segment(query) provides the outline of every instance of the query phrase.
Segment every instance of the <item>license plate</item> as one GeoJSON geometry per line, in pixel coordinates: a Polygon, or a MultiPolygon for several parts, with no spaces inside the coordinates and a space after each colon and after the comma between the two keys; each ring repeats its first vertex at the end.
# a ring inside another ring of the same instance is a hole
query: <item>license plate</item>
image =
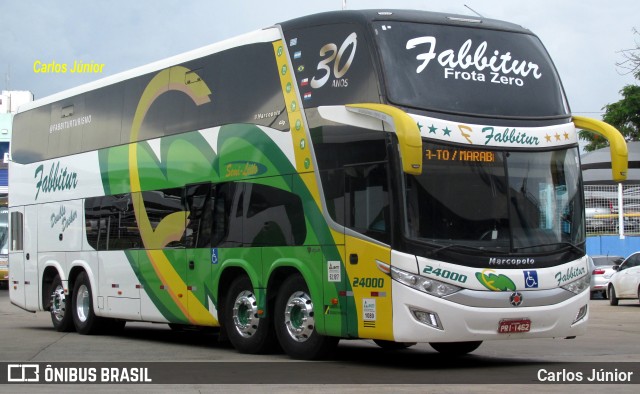
{"type": "Polygon", "coordinates": [[[531,321],[528,319],[519,319],[515,320],[504,320],[500,321],[498,329],[498,333],[502,334],[515,333],[520,333],[529,332],[531,327],[531,321]]]}

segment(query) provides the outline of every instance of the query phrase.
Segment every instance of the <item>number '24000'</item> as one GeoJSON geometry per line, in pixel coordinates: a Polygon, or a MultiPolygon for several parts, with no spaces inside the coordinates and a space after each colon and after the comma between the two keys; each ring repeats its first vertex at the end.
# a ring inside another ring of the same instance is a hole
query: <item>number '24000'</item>
{"type": "Polygon", "coordinates": [[[352,282],[352,287],[361,287],[376,288],[380,288],[384,287],[384,278],[364,278],[354,277],[354,278],[352,282]]]}
{"type": "Polygon", "coordinates": [[[449,279],[453,281],[456,281],[460,283],[465,283],[468,278],[466,275],[456,273],[448,270],[444,270],[440,268],[435,268],[431,266],[426,266],[423,270],[423,274],[429,274],[437,276],[445,279],[449,279]]]}

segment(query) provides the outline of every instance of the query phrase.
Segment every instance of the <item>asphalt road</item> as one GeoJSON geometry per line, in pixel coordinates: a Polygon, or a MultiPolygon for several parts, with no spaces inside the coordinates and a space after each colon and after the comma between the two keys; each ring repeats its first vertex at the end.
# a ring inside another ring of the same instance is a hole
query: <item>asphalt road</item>
{"type": "Polygon", "coordinates": [[[292,360],[283,354],[246,355],[218,342],[215,334],[192,331],[175,332],[163,324],[128,323],[120,335],[85,336],[74,333],[58,333],[52,327],[48,313],[28,313],[10,304],[7,291],[3,289],[0,293],[0,362],[3,368],[8,368],[8,364],[51,365],[55,368],[94,368],[99,372],[103,366],[147,367],[146,362],[156,362],[150,370],[155,383],[171,382],[170,376],[176,377],[175,385],[139,384],[120,385],[86,384],[64,385],[0,384],[1,392],[85,392],[89,389],[98,392],[248,392],[257,393],[290,392],[325,393],[329,391],[368,393],[377,392],[476,392],[504,392],[534,389],[538,392],[599,392],[613,390],[617,392],[637,392],[640,375],[640,304],[636,301],[621,301],[618,307],[609,306],[607,300],[592,300],[590,306],[590,323],[587,335],[573,339],[540,339],[486,342],[470,355],[456,359],[444,359],[427,344],[419,344],[404,351],[384,351],[368,340],[342,340],[336,353],[329,361],[312,363],[292,360]],[[537,384],[533,387],[527,385],[544,380],[550,382],[586,383],[594,370],[612,371],[618,368],[618,377],[625,378],[624,372],[635,371],[630,384],[537,384]],[[580,373],[583,378],[581,382],[574,378],[580,373]]]}

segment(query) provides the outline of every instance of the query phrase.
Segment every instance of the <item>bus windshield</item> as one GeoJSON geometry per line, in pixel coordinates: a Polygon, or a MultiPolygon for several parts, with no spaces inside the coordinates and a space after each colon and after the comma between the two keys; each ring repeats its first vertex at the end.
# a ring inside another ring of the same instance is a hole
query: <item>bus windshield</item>
{"type": "Polygon", "coordinates": [[[583,198],[580,192],[580,174],[577,148],[542,152],[476,150],[439,144],[423,140],[424,158],[422,176],[406,175],[406,233],[409,238],[443,247],[456,245],[479,248],[492,252],[515,253],[534,253],[558,251],[584,242],[583,221],[583,198]]]}
{"type": "Polygon", "coordinates": [[[557,73],[545,49],[536,36],[527,34],[466,27],[403,22],[381,21],[373,24],[382,62],[386,87],[389,100],[395,104],[438,112],[511,118],[552,117],[567,116],[568,109],[557,73]]]}

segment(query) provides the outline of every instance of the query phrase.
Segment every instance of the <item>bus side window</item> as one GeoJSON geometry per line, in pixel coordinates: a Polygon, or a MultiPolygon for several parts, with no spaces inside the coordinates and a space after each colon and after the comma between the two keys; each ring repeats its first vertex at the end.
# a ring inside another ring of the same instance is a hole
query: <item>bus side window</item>
{"type": "Polygon", "coordinates": [[[215,189],[213,207],[213,222],[211,247],[242,247],[242,229],[243,203],[242,205],[244,185],[231,182],[222,184],[216,185],[215,189]]]}
{"type": "Polygon", "coordinates": [[[208,183],[204,184],[200,184],[187,186],[186,191],[186,207],[189,214],[187,218],[187,224],[185,238],[185,247],[190,248],[205,248],[210,247],[212,239],[213,223],[213,218],[215,187],[208,183]]]}
{"type": "Polygon", "coordinates": [[[324,194],[328,211],[333,220],[340,224],[385,243],[390,243],[390,220],[387,165],[388,156],[387,151],[388,142],[384,131],[366,129],[349,126],[321,126],[311,130],[315,150],[324,194]]]}
{"type": "Polygon", "coordinates": [[[102,213],[100,227],[101,239],[98,245],[100,250],[121,250],[142,247],[142,244],[133,206],[133,194],[123,194],[103,197],[101,207],[102,213]]]}
{"type": "MultiPolygon", "coordinates": [[[[168,216],[174,214],[179,214],[183,216],[180,223],[185,223],[186,217],[183,205],[182,198],[183,188],[170,188],[160,190],[146,191],[140,192],[149,221],[153,230],[168,216]]],[[[171,241],[160,247],[179,247],[184,246],[184,231],[180,239],[171,241]]],[[[141,244],[139,247],[143,247],[141,244]]]]}
{"type": "Polygon", "coordinates": [[[10,245],[11,251],[19,251],[23,250],[23,214],[20,212],[11,212],[11,241],[10,245]]]}
{"type": "Polygon", "coordinates": [[[386,163],[371,163],[364,165],[345,167],[345,210],[347,214],[346,225],[359,232],[385,243],[390,243],[389,219],[390,215],[386,163]]]}
{"type": "Polygon", "coordinates": [[[306,226],[304,213],[300,197],[288,191],[262,184],[246,184],[245,198],[248,199],[246,216],[243,223],[243,243],[248,246],[287,246],[302,245],[306,237],[306,226]]]}
{"type": "Polygon", "coordinates": [[[102,197],[94,197],[92,198],[87,198],[84,203],[86,235],[88,244],[95,250],[100,250],[99,244],[101,239],[101,227],[104,229],[102,225],[101,213],[102,197]]]}

